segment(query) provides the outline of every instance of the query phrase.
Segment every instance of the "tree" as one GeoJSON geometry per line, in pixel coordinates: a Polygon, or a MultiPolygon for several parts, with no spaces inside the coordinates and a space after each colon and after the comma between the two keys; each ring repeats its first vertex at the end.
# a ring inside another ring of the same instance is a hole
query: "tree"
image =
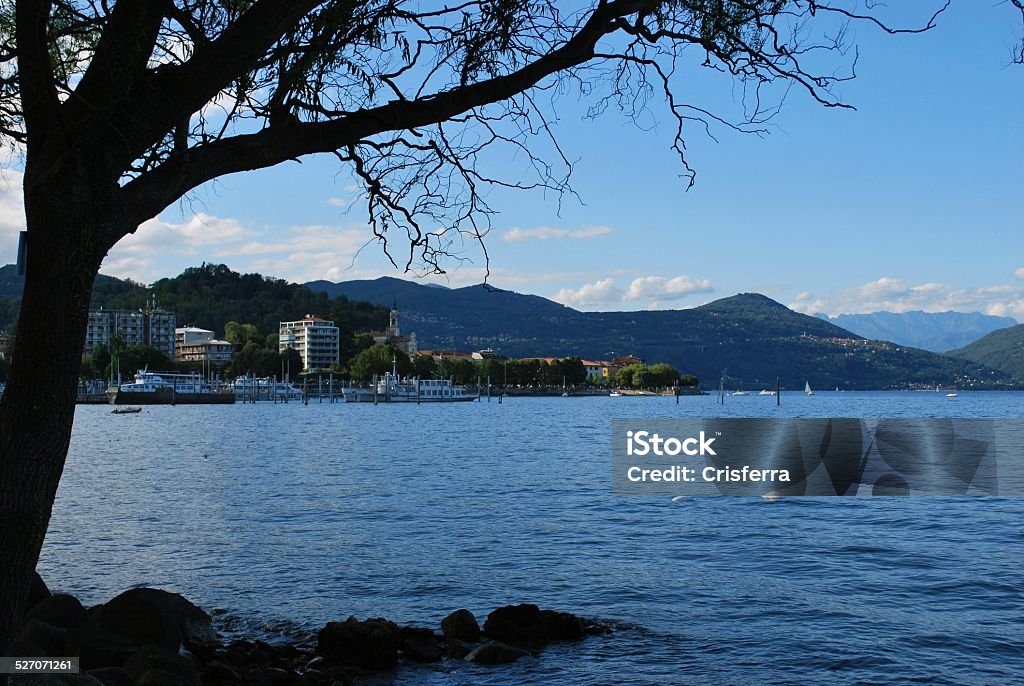
{"type": "Polygon", "coordinates": [[[0,652],[10,653],[68,449],[91,290],[101,261],[115,243],[195,188],[227,174],[262,169],[319,152],[335,156],[363,182],[371,226],[395,264],[440,272],[463,238],[482,240],[491,214],[484,191],[494,186],[568,193],[571,164],[549,136],[544,101],[568,92],[591,101],[595,115],[612,106],[634,115],[656,96],[664,100],[674,131],[671,144],[690,180],[682,135],[686,120],[716,121],[716,117],[681,99],[674,75],[688,71],[687,51],[700,55],[705,65],[741,82],[752,106],[738,129],[757,132],[771,109],[771,85],[795,85],[825,106],[844,106],[829,89],[850,74],[820,56],[823,48],[844,59],[842,22],[875,20],[811,0],[596,0],[568,13],[552,0],[470,0],[445,6],[393,0],[109,0],[5,0],[0,6],[0,135],[23,156],[23,186],[28,244],[24,292],[7,388],[0,407],[0,652]],[[493,148],[513,150],[526,162],[527,175],[505,180],[482,169],[485,160],[500,159],[493,148]]]}
{"type": "Polygon", "coordinates": [[[111,360],[110,352],[107,346],[101,344],[96,346],[91,356],[92,366],[96,374],[103,378],[107,378],[108,371],[111,360]]]}
{"type": "Polygon", "coordinates": [[[251,341],[261,346],[265,343],[265,339],[256,326],[250,323],[241,324],[235,321],[230,321],[225,324],[225,339],[233,345],[239,348],[243,347],[251,341]]]}
{"type": "Polygon", "coordinates": [[[412,361],[412,368],[411,373],[419,379],[429,379],[436,378],[437,372],[437,364],[431,355],[423,354],[416,354],[412,361]]]}
{"type": "Polygon", "coordinates": [[[412,369],[413,365],[407,354],[400,351],[388,345],[375,344],[353,357],[349,364],[350,374],[353,380],[364,382],[368,381],[376,375],[380,375],[391,371],[393,366],[401,377],[408,375],[412,369]]]}

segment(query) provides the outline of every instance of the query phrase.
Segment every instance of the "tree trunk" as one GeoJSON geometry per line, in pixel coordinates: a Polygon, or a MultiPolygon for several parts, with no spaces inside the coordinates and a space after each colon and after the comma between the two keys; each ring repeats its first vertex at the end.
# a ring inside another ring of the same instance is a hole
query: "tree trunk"
{"type": "Polygon", "coordinates": [[[30,581],[40,553],[68,449],[74,415],[77,377],[82,355],[92,284],[104,253],[97,245],[102,222],[97,219],[97,207],[86,188],[51,188],[31,193],[26,185],[26,214],[28,230],[28,257],[25,284],[8,383],[0,405],[0,615],[0,655],[10,655],[20,627],[30,581]]]}

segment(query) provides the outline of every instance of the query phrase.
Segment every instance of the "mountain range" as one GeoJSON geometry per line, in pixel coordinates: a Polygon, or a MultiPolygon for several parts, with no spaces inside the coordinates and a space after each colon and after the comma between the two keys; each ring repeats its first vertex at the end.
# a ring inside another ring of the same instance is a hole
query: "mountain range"
{"type": "Polygon", "coordinates": [[[912,311],[903,313],[879,312],[864,314],[842,314],[831,318],[822,313],[816,316],[869,339],[890,341],[902,345],[938,352],[944,352],[963,347],[994,331],[1016,325],[1017,321],[1013,318],[988,315],[980,313],[945,312],[935,313],[912,311]]]}
{"type": "MultiPolygon", "coordinates": [[[[785,388],[802,388],[807,381],[815,388],[869,389],[917,386],[1004,387],[1024,385],[1024,325],[1001,329],[947,356],[897,343],[873,340],[820,318],[797,313],[763,295],[747,292],[690,309],[629,312],[582,312],[546,299],[480,285],[462,288],[440,287],[391,278],[335,283],[320,280],[300,286],[256,275],[238,275],[223,265],[204,265],[148,287],[102,275],[96,280],[93,305],[139,308],[152,294],[186,320],[220,332],[226,319],[256,322],[261,329],[272,333],[279,319],[300,316],[308,311],[335,318],[344,328],[356,331],[380,327],[384,310],[363,305],[399,306],[403,333],[416,332],[420,349],[493,350],[510,357],[578,355],[586,359],[604,360],[630,353],[651,362],[666,362],[701,379],[705,387],[716,387],[721,376],[729,388],[773,388],[777,376],[785,388]]],[[[10,329],[17,312],[23,281],[12,266],[0,267],[0,330],[10,329]]]]}
{"type": "Polygon", "coordinates": [[[652,362],[665,361],[713,386],[723,375],[729,387],[762,388],[774,386],[776,377],[788,388],[800,388],[808,381],[813,387],[853,389],[906,387],[912,385],[992,386],[1011,383],[1010,375],[961,357],[951,357],[888,342],[869,340],[820,318],[799,314],[764,296],[747,292],[690,309],[629,312],[581,312],[543,298],[479,285],[452,289],[438,289],[403,280],[385,277],[373,280],[339,282],[316,281],[305,284],[312,290],[382,305],[398,304],[404,334],[415,330],[420,348],[493,349],[510,357],[579,355],[589,359],[604,359],[631,353],[652,362]]]}

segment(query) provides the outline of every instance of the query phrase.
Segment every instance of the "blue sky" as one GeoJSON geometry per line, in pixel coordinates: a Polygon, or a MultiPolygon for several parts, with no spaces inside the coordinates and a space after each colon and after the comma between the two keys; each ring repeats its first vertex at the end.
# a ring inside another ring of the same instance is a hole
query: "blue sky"
{"type": "MultiPolygon", "coordinates": [[[[697,184],[686,193],[678,162],[669,149],[671,126],[661,104],[653,101],[644,131],[611,110],[596,121],[582,121],[583,106],[566,98],[558,103],[555,131],[567,156],[576,161],[573,185],[581,198],[557,203],[538,194],[494,192],[489,201],[500,212],[487,239],[493,285],[552,298],[584,310],[690,307],[738,292],[758,291],[802,311],[835,313],[883,310],[981,311],[1024,319],[1024,192],[1024,67],[1009,66],[1010,50],[1021,31],[1007,5],[956,0],[934,31],[921,35],[888,36],[867,26],[855,27],[858,78],[839,87],[842,98],[858,110],[824,109],[794,89],[764,139],[716,127],[717,143],[694,126],[687,134],[689,161],[698,173],[697,184]]],[[[401,276],[372,244],[356,256],[370,235],[352,177],[327,157],[223,179],[169,210],[114,248],[101,271],[148,282],[207,260],[297,281],[401,276]]],[[[692,70],[681,83],[689,100],[733,120],[741,113],[728,80],[692,70]]],[[[21,227],[19,173],[11,168],[0,181],[0,262],[13,262],[16,231],[21,227]]],[[[481,254],[468,244],[464,255],[474,261],[430,280],[456,286],[480,282],[484,266],[481,254]]],[[[919,24],[931,2],[900,3],[893,20],[919,24]]]]}

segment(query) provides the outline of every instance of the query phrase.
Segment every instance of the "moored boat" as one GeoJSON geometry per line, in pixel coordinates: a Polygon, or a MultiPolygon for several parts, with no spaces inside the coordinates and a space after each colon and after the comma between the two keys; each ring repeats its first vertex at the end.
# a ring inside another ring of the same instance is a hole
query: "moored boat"
{"type": "Polygon", "coordinates": [[[276,401],[302,400],[303,389],[286,381],[278,381],[271,377],[252,377],[245,375],[236,378],[229,387],[238,401],[251,401],[255,400],[276,401]]]}
{"type": "Polygon", "coordinates": [[[345,402],[408,402],[416,403],[427,402],[446,402],[473,401],[479,399],[479,394],[468,392],[465,387],[455,385],[451,379],[424,379],[412,378],[400,379],[396,371],[384,373],[383,378],[369,388],[344,388],[342,392],[345,402]]]}
{"type": "Polygon", "coordinates": [[[119,405],[175,404],[229,404],[235,402],[235,396],[228,388],[208,383],[201,375],[193,373],[153,372],[144,369],[136,373],[133,381],[115,386],[107,391],[111,403],[119,405]]]}

